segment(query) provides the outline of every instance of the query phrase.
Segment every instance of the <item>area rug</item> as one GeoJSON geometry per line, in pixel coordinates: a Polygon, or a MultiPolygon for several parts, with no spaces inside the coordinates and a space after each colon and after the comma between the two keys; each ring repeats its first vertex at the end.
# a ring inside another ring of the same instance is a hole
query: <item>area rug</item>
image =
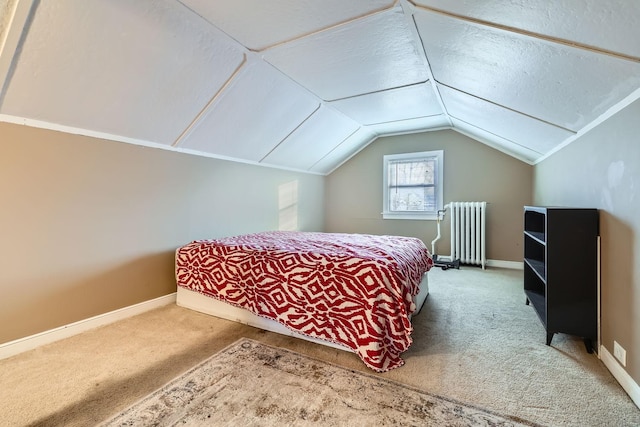
{"type": "Polygon", "coordinates": [[[218,426],[373,426],[536,426],[526,421],[501,415],[412,388],[380,377],[346,369],[287,350],[273,347],[248,339],[241,339],[151,394],[106,422],[102,426],[218,426]]]}

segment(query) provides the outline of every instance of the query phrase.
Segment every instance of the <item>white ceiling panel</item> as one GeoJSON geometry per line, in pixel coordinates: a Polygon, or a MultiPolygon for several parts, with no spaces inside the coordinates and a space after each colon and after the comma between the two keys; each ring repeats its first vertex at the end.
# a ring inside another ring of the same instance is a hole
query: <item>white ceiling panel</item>
{"type": "Polygon", "coordinates": [[[326,0],[322,1],[312,0],[298,0],[294,2],[287,0],[244,0],[222,1],[198,0],[179,0],[184,4],[248,48],[254,50],[262,50],[268,47],[298,38],[393,6],[394,0],[326,0]]]}
{"type": "Polygon", "coordinates": [[[204,22],[193,21],[191,12],[178,3],[171,1],[135,1],[121,0],[103,1],[60,0],[39,3],[2,100],[0,113],[165,144],[172,144],[244,60],[244,53],[223,34],[204,22]]]}
{"type": "Polygon", "coordinates": [[[383,136],[392,134],[413,133],[421,131],[446,128],[452,126],[445,114],[431,116],[409,119],[376,124],[367,126],[368,129],[374,132],[378,135],[383,136]]]}
{"type": "Polygon", "coordinates": [[[222,93],[218,99],[211,105],[181,142],[179,147],[229,157],[258,162],[262,159],[312,114],[320,107],[319,101],[267,64],[260,61],[253,61],[247,65],[222,93]]]}
{"type": "Polygon", "coordinates": [[[554,43],[459,20],[429,12],[417,11],[416,20],[435,80],[445,85],[576,132],[640,86],[640,64],[587,50],[572,48],[566,45],[554,43]]]}
{"type": "Polygon", "coordinates": [[[500,25],[577,43],[640,58],[640,2],[625,0],[554,0],[530,0],[525,2],[509,0],[461,0],[453,2],[449,0],[413,0],[414,4],[500,25]]]}
{"type": "Polygon", "coordinates": [[[566,130],[490,103],[461,92],[440,85],[439,89],[449,115],[466,123],[472,123],[475,127],[483,129],[488,132],[527,147],[536,152],[543,154],[553,149],[575,133],[566,130]]]}
{"type": "Polygon", "coordinates": [[[471,124],[464,122],[454,118],[451,118],[453,125],[453,129],[458,132],[494,148],[528,163],[534,163],[540,156],[541,154],[524,146],[508,140],[503,139],[498,136],[484,130],[476,127],[471,124]]]}
{"type": "Polygon", "coordinates": [[[357,123],[329,108],[323,106],[301,125],[270,153],[262,161],[269,164],[307,170],[320,160],[344,140],[356,131],[360,127],[357,123]]]}
{"type": "Polygon", "coordinates": [[[430,83],[426,83],[388,90],[335,101],[330,104],[350,117],[364,125],[382,123],[406,119],[443,114],[442,109],[430,83]]]}
{"type": "Polygon", "coordinates": [[[401,8],[397,7],[392,10],[380,13],[354,22],[349,25],[339,26],[265,51],[264,57],[269,62],[324,100],[334,100],[428,81],[428,75],[416,41],[401,8]]]}
{"type": "Polygon", "coordinates": [[[343,141],[324,157],[311,167],[310,171],[325,174],[330,172],[359,151],[375,139],[376,135],[372,132],[364,128],[360,128],[353,134],[343,141]]]}

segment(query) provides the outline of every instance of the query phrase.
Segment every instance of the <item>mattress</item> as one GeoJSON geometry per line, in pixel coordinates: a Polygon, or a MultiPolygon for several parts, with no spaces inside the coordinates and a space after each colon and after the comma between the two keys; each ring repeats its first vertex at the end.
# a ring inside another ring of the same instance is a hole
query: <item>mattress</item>
{"type": "Polygon", "coordinates": [[[178,287],[193,291],[246,310],[258,316],[274,320],[293,331],[346,347],[356,352],[368,367],[381,372],[400,366],[404,363],[399,355],[410,347],[412,327],[409,316],[416,310],[415,301],[423,275],[432,267],[431,257],[422,241],[408,237],[334,233],[267,232],[219,239],[194,241],[176,250],[176,276],[178,287]]]}

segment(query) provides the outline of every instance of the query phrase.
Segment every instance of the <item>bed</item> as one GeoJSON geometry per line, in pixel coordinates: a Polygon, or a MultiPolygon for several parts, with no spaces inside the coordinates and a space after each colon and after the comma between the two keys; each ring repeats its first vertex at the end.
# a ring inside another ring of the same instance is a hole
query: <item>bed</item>
{"type": "Polygon", "coordinates": [[[357,234],[274,231],[217,239],[195,241],[176,249],[177,304],[190,309],[355,352],[369,368],[381,373],[400,366],[404,363],[400,355],[411,346],[411,317],[419,311],[428,293],[427,273],[434,263],[422,240],[409,237],[357,234]]]}

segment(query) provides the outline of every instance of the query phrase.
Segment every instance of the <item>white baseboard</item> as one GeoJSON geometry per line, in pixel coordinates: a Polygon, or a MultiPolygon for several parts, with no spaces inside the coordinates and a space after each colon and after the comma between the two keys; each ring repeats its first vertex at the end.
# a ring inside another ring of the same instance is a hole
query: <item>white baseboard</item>
{"type": "Polygon", "coordinates": [[[524,263],[522,262],[513,261],[495,260],[488,259],[485,266],[489,267],[504,268],[508,269],[523,270],[524,268],[524,263]]]}
{"type": "Polygon", "coordinates": [[[176,293],[174,293],[147,301],[99,315],[56,328],[26,337],[5,343],[0,345],[0,359],[4,359],[35,348],[47,344],[105,325],[167,305],[172,304],[176,302],[176,293]]]}
{"type": "Polygon", "coordinates": [[[605,365],[627,393],[635,404],[640,408],[640,387],[626,371],[622,367],[610,352],[601,344],[600,349],[599,356],[605,365]]]}

